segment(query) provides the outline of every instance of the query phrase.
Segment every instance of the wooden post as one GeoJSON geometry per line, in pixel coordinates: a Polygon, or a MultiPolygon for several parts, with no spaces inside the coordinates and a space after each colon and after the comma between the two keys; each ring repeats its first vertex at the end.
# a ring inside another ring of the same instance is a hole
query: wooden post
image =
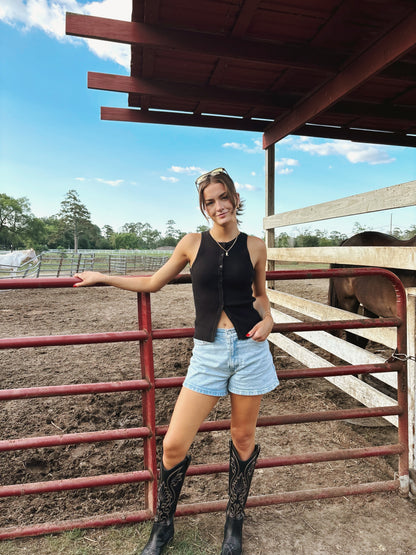
{"type": "MultiPolygon", "coordinates": [[[[266,175],[265,190],[265,215],[268,216],[274,215],[275,211],[275,148],[274,144],[267,148],[265,152],[266,156],[265,164],[266,168],[265,175],[266,175]]],[[[273,228],[266,231],[265,239],[267,248],[274,248],[275,244],[275,232],[273,228]]],[[[270,261],[268,264],[268,270],[274,270],[274,262],[270,261]]]]}
{"type": "Polygon", "coordinates": [[[415,440],[416,418],[415,410],[416,380],[415,341],[416,325],[415,327],[416,288],[407,288],[407,321],[408,349],[407,353],[409,357],[408,364],[409,409],[409,465],[411,478],[413,482],[411,484],[413,492],[411,493],[416,494],[416,444],[415,440]]]}
{"type": "MultiPolygon", "coordinates": [[[[265,184],[265,214],[266,216],[274,215],[275,211],[275,147],[273,143],[265,151],[266,156],[265,159],[265,175],[266,179],[265,184]]],[[[275,232],[274,228],[265,231],[265,241],[267,250],[275,247],[275,232]]],[[[267,270],[271,271],[275,270],[276,265],[275,261],[267,259],[267,270]]],[[[275,281],[268,281],[266,286],[273,290],[275,286],[275,281]]],[[[270,343],[270,349],[272,354],[274,354],[274,347],[273,343],[270,343]]]]}

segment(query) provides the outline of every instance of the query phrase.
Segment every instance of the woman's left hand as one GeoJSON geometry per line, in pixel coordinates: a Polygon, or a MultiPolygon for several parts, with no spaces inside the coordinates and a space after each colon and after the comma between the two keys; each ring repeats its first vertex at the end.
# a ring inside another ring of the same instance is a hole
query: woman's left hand
{"type": "Polygon", "coordinates": [[[267,315],[264,319],[259,322],[247,333],[247,337],[259,342],[265,341],[272,330],[274,322],[271,316],[267,315]]]}

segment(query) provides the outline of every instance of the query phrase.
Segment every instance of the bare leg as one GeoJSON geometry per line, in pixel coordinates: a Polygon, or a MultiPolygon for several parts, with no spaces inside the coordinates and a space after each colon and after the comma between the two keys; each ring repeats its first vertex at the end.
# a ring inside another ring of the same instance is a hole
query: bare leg
{"type": "Polygon", "coordinates": [[[173,412],[168,430],[164,439],[163,446],[163,463],[166,469],[170,469],[184,459],[201,424],[205,419],[218,401],[218,397],[201,394],[186,388],[182,387],[173,412]]]}
{"type": "Polygon", "coordinates": [[[231,393],[230,395],[231,403],[231,437],[234,445],[242,461],[247,460],[253,452],[255,444],[255,439],[256,425],[262,399],[262,395],[254,396],[243,396],[231,393]]]}

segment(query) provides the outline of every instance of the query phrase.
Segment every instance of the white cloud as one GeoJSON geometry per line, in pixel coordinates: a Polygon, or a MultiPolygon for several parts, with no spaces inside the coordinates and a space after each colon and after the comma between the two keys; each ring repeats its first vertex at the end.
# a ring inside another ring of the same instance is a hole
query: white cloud
{"type": "Polygon", "coordinates": [[[93,181],[104,184],[109,185],[113,187],[117,187],[121,185],[124,181],[123,179],[111,180],[101,178],[97,177],[93,178],[77,177],[74,180],[82,182],[93,181]]]}
{"type": "Polygon", "coordinates": [[[261,140],[257,139],[253,139],[253,142],[254,146],[250,147],[243,143],[238,143],[234,142],[224,143],[222,146],[225,148],[231,148],[236,150],[240,150],[246,153],[253,154],[262,152],[262,144],[261,140]]]}
{"type": "Polygon", "coordinates": [[[178,173],[188,175],[199,175],[205,172],[204,171],[204,170],[199,167],[191,166],[186,167],[176,166],[172,166],[168,169],[174,173],[178,173]]]}
{"type": "Polygon", "coordinates": [[[299,164],[298,160],[290,158],[281,158],[275,162],[275,166],[278,174],[283,175],[287,175],[293,172],[293,168],[294,166],[298,166],[299,164]]]}
{"type": "Polygon", "coordinates": [[[297,141],[292,141],[292,148],[294,149],[309,153],[313,155],[316,154],[319,156],[332,156],[330,155],[344,156],[350,162],[354,164],[359,163],[367,163],[371,165],[390,163],[394,161],[386,151],[385,148],[376,145],[355,143],[348,141],[340,140],[336,140],[319,143],[314,142],[309,138],[302,137],[297,141]]]}
{"type": "Polygon", "coordinates": [[[174,183],[179,181],[179,179],[175,177],[171,176],[172,177],[160,176],[161,180],[163,181],[170,182],[174,183]]]}
{"type": "Polygon", "coordinates": [[[100,178],[96,178],[94,179],[100,183],[101,183],[109,185],[113,187],[117,187],[123,183],[124,181],[123,179],[113,180],[107,180],[100,178]]]}
{"type": "Polygon", "coordinates": [[[108,0],[80,2],[76,0],[0,0],[0,19],[6,23],[27,31],[33,28],[41,29],[50,36],[62,41],[85,41],[92,52],[100,58],[111,60],[128,69],[130,65],[130,46],[92,39],[77,39],[65,35],[65,14],[68,12],[129,21],[131,20],[132,0],[108,0]]]}
{"type": "Polygon", "coordinates": [[[252,191],[257,189],[256,187],[250,184],[241,184],[237,182],[235,182],[236,191],[237,190],[245,190],[252,191]]]}

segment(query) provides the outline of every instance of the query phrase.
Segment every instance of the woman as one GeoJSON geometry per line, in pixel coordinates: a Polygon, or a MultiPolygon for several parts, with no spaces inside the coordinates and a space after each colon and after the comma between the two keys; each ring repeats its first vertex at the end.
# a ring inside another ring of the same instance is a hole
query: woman
{"type": "Polygon", "coordinates": [[[272,390],[279,384],[268,345],[265,341],[273,326],[265,285],[266,249],[263,241],[239,231],[237,216],[241,213],[242,205],[233,181],[224,168],[218,168],[199,177],[196,181],[201,211],[212,223],[211,229],[202,233],[190,233],[181,239],[168,262],[153,275],[144,277],[107,276],[96,272],[86,272],[75,275],[82,280],[75,286],[85,286],[102,283],[137,292],[156,292],[177,275],[189,262],[191,269],[192,283],[196,314],[193,352],[186,378],[177,400],[163,444],[157,511],[150,538],[142,554],[159,554],[174,536],[173,517],[190,459],[187,453],[199,428],[221,396],[229,394],[231,402],[231,426],[229,492],[222,554],[242,554],[242,529],[245,506],[260,446],[255,445],[255,431],[262,395],[272,390]]]}

